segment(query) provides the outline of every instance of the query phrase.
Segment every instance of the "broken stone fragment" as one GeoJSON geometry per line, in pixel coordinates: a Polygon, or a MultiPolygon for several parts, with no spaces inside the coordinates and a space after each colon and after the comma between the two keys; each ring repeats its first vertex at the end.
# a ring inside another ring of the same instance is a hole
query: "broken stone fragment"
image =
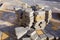
{"type": "Polygon", "coordinates": [[[36,31],[35,31],[31,33],[31,39],[33,40],[37,40],[38,36],[36,33],[36,31]]]}
{"type": "Polygon", "coordinates": [[[8,38],[10,36],[5,32],[1,32],[0,30],[0,40],[4,40],[8,38]]]}
{"type": "Polygon", "coordinates": [[[16,28],[15,29],[16,34],[18,40],[19,39],[26,34],[29,29],[30,28],[18,27],[16,28]]]}
{"type": "Polygon", "coordinates": [[[23,40],[32,40],[29,38],[23,38],[23,40]]]}

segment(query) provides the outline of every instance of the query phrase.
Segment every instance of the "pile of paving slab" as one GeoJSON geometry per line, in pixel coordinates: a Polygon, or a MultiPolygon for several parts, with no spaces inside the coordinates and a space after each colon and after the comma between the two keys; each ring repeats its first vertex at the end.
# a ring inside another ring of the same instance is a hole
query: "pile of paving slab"
{"type": "Polygon", "coordinates": [[[49,22],[52,17],[52,12],[51,9],[48,6],[45,6],[45,5],[44,6],[39,4],[36,4],[36,5],[31,6],[27,4],[22,2],[19,2],[14,4],[13,2],[10,3],[8,2],[1,3],[1,6],[0,6],[0,25],[2,30],[3,29],[4,30],[3,28],[7,27],[6,28],[9,28],[10,33],[9,32],[6,32],[7,31],[7,29],[5,30],[5,32],[2,31],[0,31],[0,40],[53,40],[54,37],[51,35],[49,33],[45,32],[44,28],[46,27],[46,25],[48,25],[49,22]],[[10,27],[12,28],[15,28],[11,30],[10,27]],[[49,35],[49,36],[46,37],[46,35],[49,35]],[[46,35],[43,34],[46,33],[46,35]],[[41,32],[43,32],[42,34],[41,32]],[[15,26],[17,26],[15,27],[15,26]],[[44,30],[44,32],[43,31],[44,30]],[[40,31],[42,31],[40,32],[40,31]],[[14,31],[13,31],[14,30],[14,31]],[[11,33],[11,34],[10,33],[11,33]],[[11,36],[11,37],[10,37],[11,36]],[[49,38],[50,37],[50,38],[49,38]]]}

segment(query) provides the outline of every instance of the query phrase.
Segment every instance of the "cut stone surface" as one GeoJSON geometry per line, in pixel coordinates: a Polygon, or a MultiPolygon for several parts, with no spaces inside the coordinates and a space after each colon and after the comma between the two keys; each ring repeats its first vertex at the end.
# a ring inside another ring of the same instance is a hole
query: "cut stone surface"
{"type": "Polygon", "coordinates": [[[26,34],[29,29],[30,28],[18,27],[16,28],[15,29],[16,34],[18,40],[19,39],[24,35],[26,34]]]}
{"type": "Polygon", "coordinates": [[[36,40],[38,38],[38,34],[37,36],[36,31],[34,31],[31,35],[31,39],[34,40],[36,40]]]}
{"type": "Polygon", "coordinates": [[[23,38],[23,40],[32,40],[29,38],[23,38]]]}

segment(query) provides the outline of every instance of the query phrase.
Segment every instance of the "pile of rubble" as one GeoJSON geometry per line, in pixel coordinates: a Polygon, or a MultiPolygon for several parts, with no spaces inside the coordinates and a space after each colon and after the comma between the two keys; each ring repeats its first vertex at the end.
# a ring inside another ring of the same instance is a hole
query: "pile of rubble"
{"type": "MultiPolygon", "coordinates": [[[[16,39],[14,39],[14,40],[45,40],[45,38],[44,39],[42,39],[42,37],[40,38],[40,36],[38,36],[43,34],[43,31],[42,30],[44,30],[45,27],[46,27],[46,25],[48,25],[49,21],[52,18],[52,15],[51,15],[52,12],[49,7],[46,7],[46,6],[41,6],[37,4],[38,5],[30,6],[27,4],[26,3],[23,3],[22,2],[20,3],[20,2],[18,2],[19,4],[18,5],[17,4],[13,4],[13,2],[11,3],[6,2],[2,4],[0,8],[0,14],[1,16],[0,16],[0,24],[2,26],[4,25],[4,26],[11,27],[11,26],[14,26],[17,25],[17,27],[13,29],[15,29],[15,35],[16,35],[16,39]],[[16,5],[17,5],[17,6],[16,5]],[[19,26],[19,27],[18,27],[19,26]]],[[[8,38],[7,34],[8,35],[8,33],[2,34],[1,32],[0,37],[1,40],[13,40],[13,38],[11,39],[11,38],[8,38]],[[7,37],[8,39],[6,39],[7,37]],[[4,35],[2,36],[2,35],[4,35]]]]}

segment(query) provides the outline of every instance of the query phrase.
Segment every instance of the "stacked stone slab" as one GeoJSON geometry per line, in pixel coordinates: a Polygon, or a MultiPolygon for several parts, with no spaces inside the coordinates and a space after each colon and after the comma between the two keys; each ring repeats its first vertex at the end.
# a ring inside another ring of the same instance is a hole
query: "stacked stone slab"
{"type": "Polygon", "coordinates": [[[25,8],[27,9],[20,9],[16,11],[17,18],[17,22],[18,21],[20,26],[24,26],[24,27],[28,26],[31,27],[34,21],[34,16],[33,15],[34,11],[30,8],[25,8]]]}
{"type": "Polygon", "coordinates": [[[34,15],[33,17],[34,10],[33,12],[31,8],[28,8],[24,10],[22,18],[23,21],[22,24],[23,22],[22,26],[23,25],[26,26],[24,25],[31,27],[34,21],[34,15]]]}
{"type": "Polygon", "coordinates": [[[45,12],[45,17],[46,15],[45,20],[47,24],[48,24],[52,17],[52,12],[50,8],[48,7],[46,7],[44,8],[45,12]]]}
{"type": "Polygon", "coordinates": [[[39,29],[44,29],[46,25],[45,20],[45,11],[39,10],[40,11],[35,11],[34,16],[35,14],[35,26],[34,27],[38,29],[41,28],[39,29]]]}
{"type": "Polygon", "coordinates": [[[17,13],[15,13],[17,17],[17,21],[16,19],[17,22],[17,25],[20,25],[21,26],[23,21],[22,18],[23,13],[24,9],[21,9],[19,8],[14,10],[17,10],[15,12],[17,13]]]}

